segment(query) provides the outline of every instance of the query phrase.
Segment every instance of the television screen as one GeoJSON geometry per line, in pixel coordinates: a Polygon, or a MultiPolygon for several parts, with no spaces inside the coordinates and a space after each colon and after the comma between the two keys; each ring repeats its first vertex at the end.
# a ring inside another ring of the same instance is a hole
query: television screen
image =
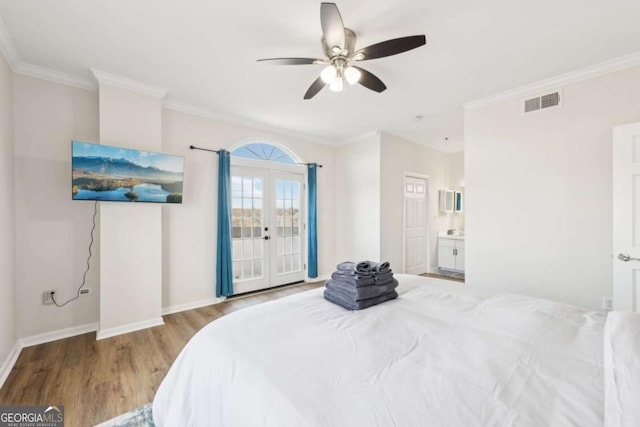
{"type": "Polygon", "coordinates": [[[184,161],[184,157],[76,141],[72,141],[72,199],[77,200],[87,200],[166,203],[182,203],[184,161]]]}

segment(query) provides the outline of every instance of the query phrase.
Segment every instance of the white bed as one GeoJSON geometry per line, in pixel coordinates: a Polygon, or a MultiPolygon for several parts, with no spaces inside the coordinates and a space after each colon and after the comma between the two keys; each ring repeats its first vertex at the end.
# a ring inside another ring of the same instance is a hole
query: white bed
{"type": "Polygon", "coordinates": [[[321,288],[244,309],[216,320],[197,333],[180,354],[158,390],[152,405],[156,426],[401,426],[603,426],[604,420],[603,335],[606,314],[554,302],[517,295],[485,296],[461,284],[407,275],[396,275],[400,282],[398,299],[361,311],[350,312],[323,299],[321,288]]]}

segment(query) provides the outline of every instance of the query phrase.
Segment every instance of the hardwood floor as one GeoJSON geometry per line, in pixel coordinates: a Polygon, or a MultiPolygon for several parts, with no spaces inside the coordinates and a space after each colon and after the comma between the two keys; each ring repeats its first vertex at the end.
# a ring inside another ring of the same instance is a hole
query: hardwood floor
{"type": "Polygon", "coordinates": [[[267,292],[232,298],[222,303],[164,316],[165,325],[97,341],[94,332],[23,349],[14,367],[0,391],[0,405],[64,405],[65,417],[65,426],[93,426],[151,401],[157,388],[175,359],[188,340],[201,328],[215,319],[242,308],[322,286],[324,282],[316,282],[271,290],[267,292]]]}

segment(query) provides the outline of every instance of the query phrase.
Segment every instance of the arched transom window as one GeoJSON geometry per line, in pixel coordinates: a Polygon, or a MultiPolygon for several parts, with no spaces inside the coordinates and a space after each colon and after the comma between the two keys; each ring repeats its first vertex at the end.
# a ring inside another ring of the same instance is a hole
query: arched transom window
{"type": "Polygon", "coordinates": [[[230,153],[234,156],[242,157],[252,159],[265,160],[288,164],[295,164],[296,162],[292,157],[280,148],[274,145],[267,143],[251,143],[240,146],[230,153]]]}

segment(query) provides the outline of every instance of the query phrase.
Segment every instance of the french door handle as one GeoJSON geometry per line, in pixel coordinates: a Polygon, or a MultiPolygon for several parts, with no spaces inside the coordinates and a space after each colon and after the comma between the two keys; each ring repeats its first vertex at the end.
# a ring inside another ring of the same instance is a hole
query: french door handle
{"type": "Polygon", "coordinates": [[[623,253],[619,253],[621,254],[618,254],[617,258],[622,261],[627,262],[631,260],[638,261],[640,261],[640,258],[637,258],[631,257],[627,254],[623,253]]]}
{"type": "Polygon", "coordinates": [[[269,240],[270,238],[271,237],[267,235],[262,238],[265,240],[269,240]]]}

